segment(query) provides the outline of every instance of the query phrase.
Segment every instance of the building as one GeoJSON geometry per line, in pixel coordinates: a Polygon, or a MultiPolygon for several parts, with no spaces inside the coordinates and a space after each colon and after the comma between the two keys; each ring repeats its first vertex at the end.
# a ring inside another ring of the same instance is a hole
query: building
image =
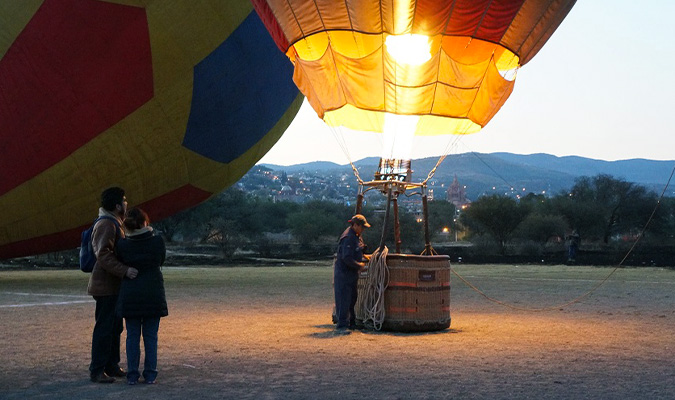
{"type": "Polygon", "coordinates": [[[466,187],[461,185],[458,181],[457,176],[455,175],[452,183],[447,190],[447,201],[453,203],[457,208],[461,208],[464,204],[465,205],[471,202],[466,199],[466,187]]]}
{"type": "Polygon", "coordinates": [[[281,189],[274,197],[274,201],[285,201],[299,203],[303,203],[305,200],[300,192],[299,194],[300,189],[295,190],[289,185],[283,185],[281,189]]]}

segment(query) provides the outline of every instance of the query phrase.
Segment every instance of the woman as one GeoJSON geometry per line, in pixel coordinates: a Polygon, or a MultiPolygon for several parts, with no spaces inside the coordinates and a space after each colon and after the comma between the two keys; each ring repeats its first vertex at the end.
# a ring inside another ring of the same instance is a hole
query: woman
{"type": "Polygon", "coordinates": [[[127,377],[128,384],[133,385],[139,381],[140,339],[142,331],[145,353],[143,376],[146,384],[154,384],[157,376],[157,343],[160,318],[168,315],[168,310],[163,282],[163,276],[160,268],[165,258],[165,245],[163,240],[149,225],[148,215],[140,208],[132,208],[127,214],[124,223],[127,232],[125,238],[119,240],[116,246],[116,253],[122,263],[139,271],[135,279],[124,279],[121,285],[117,306],[117,313],[125,319],[127,333],[126,346],[128,372],[127,377]]]}

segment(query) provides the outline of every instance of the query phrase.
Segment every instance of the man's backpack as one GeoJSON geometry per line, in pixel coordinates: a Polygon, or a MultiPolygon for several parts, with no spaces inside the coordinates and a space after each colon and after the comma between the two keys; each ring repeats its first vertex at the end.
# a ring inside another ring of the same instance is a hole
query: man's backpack
{"type": "Polygon", "coordinates": [[[97,260],[96,255],[93,249],[92,242],[93,229],[97,222],[102,219],[110,219],[115,223],[116,229],[116,237],[118,234],[120,229],[119,222],[115,218],[108,216],[99,216],[89,228],[82,232],[81,237],[81,243],[79,257],[80,268],[82,272],[91,273],[97,260]]]}

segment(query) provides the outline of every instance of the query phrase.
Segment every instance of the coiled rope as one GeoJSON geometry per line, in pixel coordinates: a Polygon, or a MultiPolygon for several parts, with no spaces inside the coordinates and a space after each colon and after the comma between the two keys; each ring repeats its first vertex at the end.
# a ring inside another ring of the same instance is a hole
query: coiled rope
{"type": "Polygon", "coordinates": [[[368,265],[368,273],[363,298],[361,304],[364,325],[370,329],[380,331],[385,318],[384,297],[384,293],[388,285],[389,276],[389,272],[386,261],[389,249],[385,246],[376,250],[371,256],[368,265]]]}

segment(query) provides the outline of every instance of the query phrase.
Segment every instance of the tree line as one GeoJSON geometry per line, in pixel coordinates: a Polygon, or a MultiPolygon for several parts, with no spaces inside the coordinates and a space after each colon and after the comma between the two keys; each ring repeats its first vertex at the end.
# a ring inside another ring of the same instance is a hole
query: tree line
{"type": "MultiPolygon", "coordinates": [[[[498,195],[482,196],[465,209],[458,211],[452,203],[436,200],[429,203],[429,220],[432,244],[452,242],[456,236],[472,242],[483,251],[491,251],[503,255],[521,252],[540,252],[548,248],[559,248],[564,245],[564,238],[573,230],[578,230],[586,246],[607,246],[613,243],[632,243],[650,221],[643,238],[653,244],[671,243],[675,226],[675,198],[660,199],[659,195],[639,185],[607,175],[578,178],[571,189],[552,196],[531,193],[519,199],[498,195]]],[[[330,255],[334,250],[338,236],[347,226],[347,220],[354,212],[353,207],[329,201],[311,201],[302,204],[290,202],[274,202],[270,199],[252,196],[236,188],[230,188],[206,202],[155,224],[169,242],[175,241],[210,244],[219,247],[226,258],[232,257],[238,249],[264,256],[276,256],[286,254],[330,255]]],[[[408,209],[401,207],[399,218],[404,253],[419,253],[425,245],[419,206],[408,209]]],[[[384,211],[367,206],[362,210],[373,227],[364,234],[364,238],[371,251],[381,242],[384,211]]],[[[390,249],[394,247],[393,228],[385,232],[385,242],[390,249]]]]}
{"type": "Polygon", "coordinates": [[[474,238],[488,236],[497,244],[502,255],[507,252],[508,244],[514,241],[529,241],[543,245],[552,241],[558,241],[573,230],[578,230],[584,241],[600,247],[615,242],[634,242],[639,235],[652,244],[665,244],[672,240],[675,223],[674,214],[675,198],[660,199],[659,195],[639,185],[602,174],[594,177],[579,177],[570,190],[550,197],[530,193],[518,201],[502,196],[488,196],[478,199],[462,216],[461,221],[474,238]]]}

